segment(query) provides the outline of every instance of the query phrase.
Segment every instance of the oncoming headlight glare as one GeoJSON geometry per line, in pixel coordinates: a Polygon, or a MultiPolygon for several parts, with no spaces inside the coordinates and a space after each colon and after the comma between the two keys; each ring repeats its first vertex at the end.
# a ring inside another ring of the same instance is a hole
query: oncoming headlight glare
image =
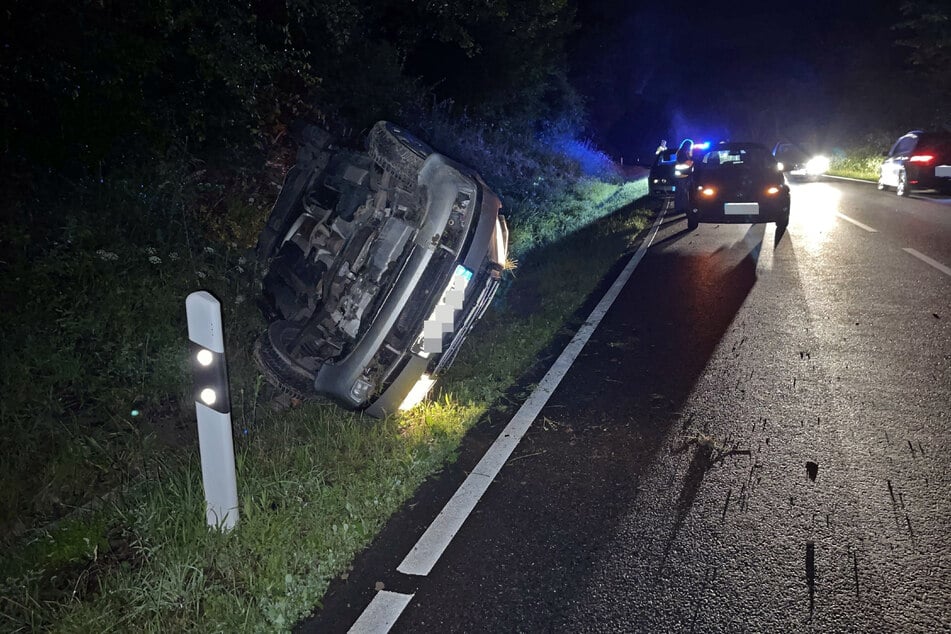
{"type": "Polygon", "coordinates": [[[813,157],[806,163],[805,168],[808,174],[819,175],[825,173],[830,168],[830,160],[824,156],[819,155],[813,157]]]}

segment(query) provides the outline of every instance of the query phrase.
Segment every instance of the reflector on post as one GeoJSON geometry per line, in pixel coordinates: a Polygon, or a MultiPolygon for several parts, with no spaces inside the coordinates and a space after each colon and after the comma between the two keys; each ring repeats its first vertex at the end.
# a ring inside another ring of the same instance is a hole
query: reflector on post
{"type": "Polygon", "coordinates": [[[206,500],[206,518],[208,525],[227,532],[237,523],[239,518],[229,390],[225,356],[220,304],[216,298],[206,291],[198,291],[187,295],[186,306],[189,339],[192,343],[191,353],[195,400],[203,483],[206,500]]]}

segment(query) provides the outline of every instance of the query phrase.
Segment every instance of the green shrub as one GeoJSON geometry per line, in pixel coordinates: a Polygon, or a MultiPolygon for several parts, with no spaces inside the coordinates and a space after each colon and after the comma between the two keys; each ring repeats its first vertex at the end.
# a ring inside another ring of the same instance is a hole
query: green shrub
{"type": "Polygon", "coordinates": [[[839,148],[834,152],[830,162],[829,174],[853,178],[877,181],[883,159],[882,153],[888,150],[901,133],[893,133],[879,131],[868,135],[859,142],[844,148],[839,148]]]}

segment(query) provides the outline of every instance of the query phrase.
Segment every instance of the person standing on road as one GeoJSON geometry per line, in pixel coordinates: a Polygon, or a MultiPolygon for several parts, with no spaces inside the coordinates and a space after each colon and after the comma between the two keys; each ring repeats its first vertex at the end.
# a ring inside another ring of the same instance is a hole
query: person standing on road
{"type": "Polygon", "coordinates": [[[683,140],[678,149],[676,155],[676,162],[674,175],[676,179],[676,187],[674,199],[674,211],[678,213],[686,212],[689,204],[689,197],[688,192],[693,181],[692,177],[693,171],[693,160],[692,156],[693,146],[693,141],[688,138],[683,140]]]}
{"type": "Polygon", "coordinates": [[[678,149],[676,155],[677,163],[682,164],[688,164],[692,166],[692,157],[693,141],[689,138],[683,140],[678,149]]]}
{"type": "Polygon", "coordinates": [[[659,145],[655,152],[655,156],[663,153],[667,151],[668,149],[666,140],[662,140],[659,145]]]}

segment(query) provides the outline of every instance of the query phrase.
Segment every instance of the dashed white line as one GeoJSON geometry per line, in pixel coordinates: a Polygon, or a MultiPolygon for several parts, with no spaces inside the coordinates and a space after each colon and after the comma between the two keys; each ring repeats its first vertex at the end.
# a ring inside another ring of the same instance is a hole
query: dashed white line
{"type": "Polygon", "coordinates": [[[386,634],[415,595],[382,590],[377,593],[372,601],[349,630],[347,634],[386,634]]]}
{"type": "Polygon", "coordinates": [[[860,183],[870,184],[874,185],[877,182],[874,180],[862,179],[826,174],[822,174],[822,178],[848,181],[860,183]]]}
{"type": "Polygon", "coordinates": [[[951,268],[921,253],[914,249],[908,248],[903,248],[904,251],[942,272],[951,277],[951,268]]]}
{"type": "Polygon", "coordinates": [[[836,211],[834,212],[836,216],[861,228],[869,232],[873,233],[878,232],[877,230],[856,220],[849,217],[841,213],[836,211]]]}

